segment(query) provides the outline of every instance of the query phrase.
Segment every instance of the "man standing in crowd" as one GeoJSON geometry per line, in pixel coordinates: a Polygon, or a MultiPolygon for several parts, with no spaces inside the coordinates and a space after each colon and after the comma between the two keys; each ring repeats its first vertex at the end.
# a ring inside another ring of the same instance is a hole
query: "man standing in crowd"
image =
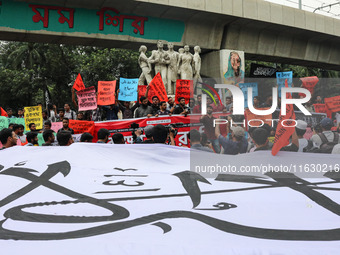
{"type": "Polygon", "coordinates": [[[135,110],[136,110],[139,105],[139,103],[135,103],[133,107],[130,108],[130,102],[128,101],[124,101],[123,104],[120,102],[119,103],[119,107],[122,112],[123,118],[124,119],[128,119],[133,118],[133,114],[135,110]]]}
{"type": "Polygon", "coordinates": [[[18,118],[24,118],[24,112],[22,108],[18,108],[18,118]]]}
{"type": "Polygon", "coordinates": [[[37,132],[35,123],[30,123],[29,126],[30,131],[32,132],[36,132],[36,130],[37,132]]]}
{"type": "Polygon", "coordinates": [[[170,96],[168,98],[168,103],[167,110],[169,110],[171,112],[174,108],[175,107],[173,98],[170,96]]]}
{"type": "Polygon", "coordinates": [[[217,95],[214,95],[214,100],[215,98],[216,106],[215,103],[212,103],[211,105],[213,109],[213,112],[226,112],[226,107],[222,104],[221,104],[217,95]]]}
{"type": "Polygon", "coordinates": [[[227,112],[231,112],[232,110],[233,102],[232,101],[232,97],[228,96],[226,98],[226,110],[227,112]]]}
{"type": "Polygon", "coordinates": [[[109,106],[102,106],[103,111],[106,113],[106,120],[117,120],[118,118],[119,107],[116,105],[113,104],[109,106]]]}
{"type": "Polygon", "coordinates": [[[13,112],[11,108],[7,108],[6,111],[9,119],[10,118],[15,118],[15,116],[13,116],[13,112]]]}
{"type": "Polygon", "coordinates": [[[193,149],[209,152],[213,152],[213,150],[207,147],[202,146],[200,142],[201,142],[201,136],[198,130],[194,129],[189,132],[189,137],[188,137],[190,141],[190,148],[193,149]]]}
{"type": "Polygon", "coordinates": [[[52,125],[50,120],[49,120],[45,122],[44,125],[44,130],[50,130],[52,125]]]}
{"type": "Polygon", "coordinates": [[[179,103],[180,104],[176,105],[174,110],[173,113],[174,114],[186,115],[190,113],[190,108],[185,105],[185,101],[184,97],[179,97],[178,99],[179,103]]]}
{"type": "Polygon", "coordinates": [[[116,133],[112,135],[112,140],[114,144],[125,144],[124,136],[120,133],[116,133]]]}
{"type": "Polygon", "coordinates": [[[44,110],[42,111],[43,125],[43,131],[45,127],[45,124],[48,120],[49,122],[48,114],[46,110],[44,110]]]}
{"type": "Polygon", "coordinates": [[[214,150],[216,153],[220,153],[220,146],[218,140],[218,139],[215,134],[214,120],[215,118],[212,113],[213,113],[213,109],[211,105],[208,105],[207,108],[207,114],[201,117],[200,121],[204,126],[204,132],[207,136],[208,140],[212,145],[214,150]]]}
{"type": "Polygon", "coordinates": [[[57,122],[62,122],[63,119],[65,114],[65,110],[63,108],[59,108],[58,112],[59,112],[57,120],[57,122]]]}
{"type": "Polygon", "coordinates": [[[41,145],[44,146],[53,146],[53,144],[55,141],[54,131],[52,130],[45,130],[43,133],[43,138],[45,142],[45,143],[41,145]]]}
{"type": "Polygon", "coordinates": [[[263,128],[256,128],[252,133],[252,138],[255,145],[255,149],[254,151],[265,150],[269,150],[273,149],[269,146],[269,142],[268,138],[269,134],[267,130],[263,128]]]}
{"type": "Polygon", "coordinates": [[[37,134],[38,136],[37,132],[30,132],[26,133],[27,142],[29,142],[24,146],[38,146],[38,139],[37,134]]]}
{"type": "Polygon", "coordinates": [[[63,127],[62,128],[58,130],[58,132],[63,131],[68,131],[72,134],[74,134],[74,130],[73,129],[69,127],[69,119],[65,117],[64,116],[62,123],[63,123],[63,127]]]}
{"type": "Polygon", "coordinates": [[[86,132],[82,134],[80,140],[80,142],[85,142],[92,143],[93,139],[93,136],[89,133],[86,132]]]}
{"type": "Polygon", "coordinates": [[[167,115],[171,115],[170,111],[168,110],[167,109],[167,105],[165,101],[162,101],[160,104],[160,109],[157,111],[155,116],[157,117],[160,116],[167,115]]]}
{"type": "Polygon", "coordinates": [[[59,145],[62,146],[68,146],[72,144],[74,142],[73,139],[71,132],[62,130],[63,131],[58,132],[57,135],[57,140],[59,145]]]}
{"type": "Polygon", "coordinates": [[[145,135],[147,139],[144,141],[142,142],[145,144],[152,144],[154,143],[153,136],[153,126],[151,125],[149,125],[145,127],[144,130],[145,135]]]}
{"type": "Polygon", "coordinates": [[[69,119],[76,120],[77,115],[76,115],[75,111],[71,110],[70,105],[67,103],[65,103],[64,106],[65,114],[64,112],[64,117],[68,118],[69,119]]]}
{"type": "Polygon", "coordinates": [[[153,109],[152,107],[148,105],[148,99],[146,97],[142,96],[140,99],[141,104],[136,110],[135,114],[135,118],[146,117],[151,117],[153,114],[153,109]]]}
{"type": "Polygon", "coordinates": [[[8,148],[13,146],[17,145],[17,137],[14,131],[10,129],[6,128],[5,128],[0,131],[0,142],[1,142],[3,146],[2,149],[8,148]]]}
{"type": "Polygon", "coordinates": [[[220,125],[216,123],[215,131],[215,135],[218,139],[219,143],[223,148],[224,150],[224,154],[233,155],[235,155],[247,152],[248,144],[247,140],[245,138],[245,132],[243,128],[238,126],[233,126],[229,129],[231,129],[231,139],[224,137],[220,134],[220,125]]]}
{"type": "Polygon", "coordinates": [[[201,113],[201,106],[202,100],[201,102],[202,96],[203,95],[197,95],[197,103],[194,107],[192,111],[192,113],[197,114],[201,113]]]}
{"type": "Polygon", "coordinates": [[[174,145],[175,146],[174,134],[171,129],[169,133],[169,131],[166,127],[160,124],[154,126],[152,131],[154,143],[156,143],[165,144],[168,139],[168,136],[170,139],[170,145],[174,145]]]}
{"type": "Polygon", "coordinates": [[[101,128],[101,130],[100,128],[97,134],[98,138],[98,139],[97,143],[101,143],[106,144],[108,142],[109,136],[109,131],[107,129],[103,128],[101,128]]]}
{"type": "MultiPolygon", "coordinates": [[[[322,146],[327,144],[328,143],[332,143],[336,144],[340,143],[339,134],[331,131],[331,130],[333,126],[333,121],[329,118],[323,118],[320,123],[322,129],[322,133],[315,134],[311,137],[311,141],[315,144],[314,145],[322,150],[322,146]]],[[[333,146],[329,152],[324,151],[326,152],[324,153],[331,153],[332,149],[333,149],[334,145],[333,146]]]]}

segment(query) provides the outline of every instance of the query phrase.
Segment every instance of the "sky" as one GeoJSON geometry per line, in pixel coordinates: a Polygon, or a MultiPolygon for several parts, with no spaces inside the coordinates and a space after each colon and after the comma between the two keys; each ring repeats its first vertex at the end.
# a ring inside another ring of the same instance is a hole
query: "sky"
{"type": "MultiPolygon", "coordinates": [[[[340,19],[340,0],[301,0],[302,2],[302,9],[308,11],[313,12],[316,8],[329,5],[331,4],[338,3],[330,7],[326,7],[321,9],[322,10],[317,10],[314,12],[322,15],[329,16],[335,18],[340,19]]],[[[300,8],[298,4],[299,0],[264,0],[266,1],[296,8],[300,8]]]]}

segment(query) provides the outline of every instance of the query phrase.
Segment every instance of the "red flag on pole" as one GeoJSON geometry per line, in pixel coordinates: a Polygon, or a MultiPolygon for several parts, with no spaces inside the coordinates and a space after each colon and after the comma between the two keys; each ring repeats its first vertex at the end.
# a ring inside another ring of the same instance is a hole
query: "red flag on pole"
{"type": "Polygon", "coordinates": [[[81,77],[80,73],[79,73],[73,85],[73,88],[78,91],[85,89],[85,86],[81,77]]]}
{"type": "MultiPolygon", "coordinates": [[[[282,113],[280,110],[279,122],[276,130],[274,142],[272,149],[272,155],[275,156],[278,152],[282,148],[288,145],[289,143],[289,139],[294,132],[295,130],[295,121],[291,121],[296,119],[294,109],[292,104],[287,104],[286,113],[286,115],[282,115],[282,113]]],[[[288,99],[292,98],[291,93],[286,93],[289,94],[285,97],[288,99]]],[[[288,88],[287,78],[285,81],[285,87],[288,88]]]]}
{"type": "Polygon", "coordinates": [[[0,108],[0,116],[3,116],[8,117],[8,115],[6,111],[1,107],[0,108]]]}

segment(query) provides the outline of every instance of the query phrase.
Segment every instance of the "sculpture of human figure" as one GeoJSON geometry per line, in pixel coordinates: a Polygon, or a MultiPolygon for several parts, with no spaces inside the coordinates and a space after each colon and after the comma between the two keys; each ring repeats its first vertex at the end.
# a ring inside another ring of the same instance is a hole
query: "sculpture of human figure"
{"type": "Polygon", "coordinates": [[[141,45],[139,49],[140,55],[138,59],[138,63],[140,67],[142,70],[142,72],[139,78],[138,84],[141,85],[145,85],[145,81],[146,81],[148,85],[151,82],[152,78],[151,71],[152,69],[148,59],[146,55],[147,48],[145,45],[141,45]]]}
{"type": "Polygon", "coordinates": [[[193,79],[194,87],[196,88],[198,82],[202,82],[201,75],[200,77],[201,63],[201,58],[199,54],[201,53],[201,50],[199,46],[195,46],[194,49],[194,53],[195,51],[193,58],[193,79]]]}
{"type": "Polygon", "coordinates": [[[189,51],[189,47],[190,46],[186,45],[184,47],[184,53],[179,56],[178,64],[177,64],[181,79],[192,80],[193,78],[193,70],[192,66],[193,62],[193,56],[189,51]]]}
{"type": "Polygon", "coordinates": [[[170,42],[167,44],[168,50],[167,52],[170,60],[170,63],[168,64],[167,77],[167,91],[168,95],[172,95],[175,93],[175,89],[177,77],[177,64],[179,57],[179,53],[173,50],[173,43],[170,42]]]}
{"type": "Polygon", "coordinates": [[[152,51],[152,55],[150,56],[149,61],[150,63],[155,65],[155,74],[160,73],[164,84],[165,88],[167,88],[167,64],[171,63],[169,58],[168,53],[163,50],[163,41],[159,40],[157,43],[158,50],[156,50],[152,51]]]}
{"type": "MultiPolygon", "coordinates": [[[[180,79],[180,64],[179,66],[177,61],[177,73],[178,71],[177,75],[177,79],[180,79]]],[[[184,52],[184,48],[179,48],[178,51],[179,55],[179,59],[181,56],[181,54],[182,56],[184,52]]]]}

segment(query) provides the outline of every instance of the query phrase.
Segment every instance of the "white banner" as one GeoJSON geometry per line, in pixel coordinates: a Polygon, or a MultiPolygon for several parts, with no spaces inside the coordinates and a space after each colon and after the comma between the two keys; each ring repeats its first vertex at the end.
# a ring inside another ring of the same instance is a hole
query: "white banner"
{"type": "MultiPolygon", "coordinates": [[[[78,143],[67,147],[14,147],[0,151],[0,244],[1,254],[80,254],[84,255],[103,254],[177,254],[290,254],[339,254],[340,245],[339,172],[325,172],[326,177],[305,179],[294,173],[267,173],[256,177],[252,174],[240,175],[225,172],[203,177],[200,173],[190,172],[190,149],[161,145],[111,145],[78,143]]],[[[209,158],[225,157],[231,165],[239,165],[243,158],[258,156],[258,163],[269,151],[245,155],[229,156],[209,154],[209,158]]],[[[328,155],[304,154],[306,163],[312,158],[319,157],[320,161],[335,165],[338,160],[328,155]]],[[[195,152],[192,157],[199,155],[206,157],[205,153],[195,152]]],[[[281,153],[283,158],[293,154],[281,153]]]]}

